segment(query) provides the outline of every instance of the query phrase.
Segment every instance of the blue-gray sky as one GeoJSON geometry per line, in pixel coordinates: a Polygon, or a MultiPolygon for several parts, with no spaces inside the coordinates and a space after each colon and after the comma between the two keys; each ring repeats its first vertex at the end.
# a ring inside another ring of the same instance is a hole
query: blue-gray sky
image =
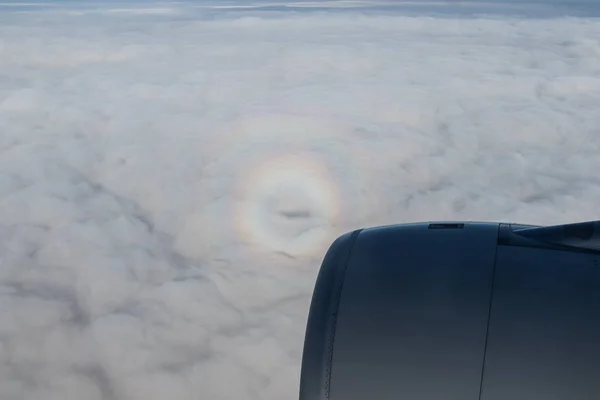
{"type": "Polygon", "coordinates": [[[150,7],[176,3],[179,10],[188,7],[218,7],[220,12],[235,12],[243,8],[245,12],[285,11],[289,12],[332,11],[340,12],[344,11],[375,13],[398,13],[423,15],[425,14],[470,16],[483,14],[494,15],[516,15],[536,18],[545,17],[570,16],[595,17],[600,16],[600,2],[596,0],[433,0],[347,0],[301,1],[282,0],[262,1],[252,0],[241,2],[237,0],[186,0],[174,2],[164,1],[130,0],[123,1],[107,0],[40,0],[36,1],[0,1],[0,9],[27,10],[51,7],[58,8],[71,8],[88,9],[113,5],[121,8],[130,5],[137,7],[143,6],[150,7]]]}
{"type": "Polygon", "coordinates": [[[33,5],[0,0],[0,377],[0,398],[14,400],[156,400],[160,399],[261,400],[296,399],[304,328],[313,284],[324,250],[337,235],[358,227],[427,220],[485,220],[548,224],[597,219],[600,197],[600,28],[592,7],[576,9],[571,1],[552,8],[548,4],[442,5],[395,6],[367,3],[296,4],[291,8],[223,8],[224,2],[39,2],[33,5]]]}

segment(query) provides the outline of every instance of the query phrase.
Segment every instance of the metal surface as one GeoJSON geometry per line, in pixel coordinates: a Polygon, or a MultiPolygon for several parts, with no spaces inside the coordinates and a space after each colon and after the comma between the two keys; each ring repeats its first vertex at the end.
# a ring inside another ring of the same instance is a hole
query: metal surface
{"type": "Polygon", "coordinates": [[[539,241],[583,250],[600,251],[600,221],[586,222],[555,226],[528,228],[524,229],[514,230],[514,234],[524,237],[539,241]]]}
{"type": "Polygon", "coordinates": [[[600,396],[600,268],[597,255],[535,248],[499,246],[498,251],[482,396],[482,400],[529,400],[533,399],[556,400],[598,400],[600,396]]]}
{"type": "Polygon", "coordinates": [[[330,247],[324,259],[317,278],[310,308],[304,344],[300,386],[300,400],[323,400],[328,398],[332,355],[336,324],[336,318],[345,271],[351,251],[359,231],[355,231],[339,237],[330,247]]]}
{"type": "Polygon", "coordinates": [[[532,400],[597,400],[600,389],[600,253],[597,245],[600,223],[592,222],[539,228],[531,225],[467,222],[406,224],[360,230],[344,235],[334,242],[324,260],[316,283],[307,325],[301,375],[300,400],[532,400]]]}

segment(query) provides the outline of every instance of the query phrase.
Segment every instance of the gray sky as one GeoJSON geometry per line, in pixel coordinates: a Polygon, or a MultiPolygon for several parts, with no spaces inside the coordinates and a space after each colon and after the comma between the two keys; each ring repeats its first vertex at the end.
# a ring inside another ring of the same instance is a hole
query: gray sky
{"type": "Polygon", "coordinates": [[[429,12],[371,7],[349,10],[228,10],[189,3],[17,6],[0,4],[0,356],[0,398],[8,400],[156,400],[161,399],[260,400],[296,399],[303,337],[309,301],[321,257],[335,236],[357,227],[427,220],[484,220],[550,224],[597,219],[600,200],[600,26],[596,19],[527,16],[499,12],[488,17],[433,17],[429,12]]]}

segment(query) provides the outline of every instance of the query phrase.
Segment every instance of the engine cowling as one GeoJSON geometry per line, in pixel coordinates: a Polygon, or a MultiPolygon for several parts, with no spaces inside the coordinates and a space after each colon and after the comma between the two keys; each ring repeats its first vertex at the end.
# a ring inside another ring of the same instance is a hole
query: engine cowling
{"type": "Polygon", "coordinates": [[[358,230],[339,237],[328,250],[317,277],[307,323],[301,373],[300,400],[595,400],[600,397],[600,221],[547,227],[484,222],[420,223],[396,225],[358,230]]]}

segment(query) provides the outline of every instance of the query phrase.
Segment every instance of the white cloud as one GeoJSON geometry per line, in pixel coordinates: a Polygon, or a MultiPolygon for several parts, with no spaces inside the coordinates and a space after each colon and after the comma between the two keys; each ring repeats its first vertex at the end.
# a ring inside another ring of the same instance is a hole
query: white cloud
{"type": "MultiPolygon", "coordinates": [[[[593,19],[443,18],[345,12],[266,13],[254,11],[212,12],[166,3],[145,10],[175,10],[171,14],[147,12],[127,4],[128,14],[101,12],[72,14],[76,4],[22,14],[5,11],[0,12],[0,365],[0,399],[197,399],[276,400],[296,398],[302,343],[309,299],[319,261],[332,238],[358,226],[438,219],[502,220],[546,224],[598,219],[600,156],[600,26],[593,19]]],[[[119,8],[111,4],[93,6],[102,12],[119,8]]]]}

